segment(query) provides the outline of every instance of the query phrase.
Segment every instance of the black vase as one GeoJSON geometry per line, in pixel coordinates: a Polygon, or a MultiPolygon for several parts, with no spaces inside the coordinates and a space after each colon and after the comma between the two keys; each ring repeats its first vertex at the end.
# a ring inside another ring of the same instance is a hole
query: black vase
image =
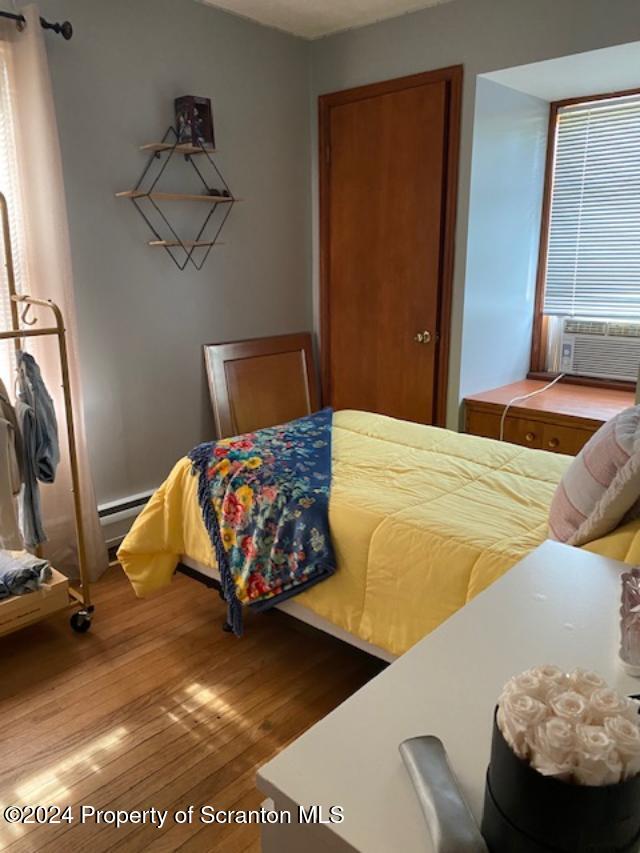
{"type": "Polygon", "coordinates": [[[491,756],[486,781],[482,833],[491,853],[635,853],[640,850],[640,775],[618,784],[597,787],[572,784],[542,775],[512,751],[499,729],[494,716],[491,756]]]}

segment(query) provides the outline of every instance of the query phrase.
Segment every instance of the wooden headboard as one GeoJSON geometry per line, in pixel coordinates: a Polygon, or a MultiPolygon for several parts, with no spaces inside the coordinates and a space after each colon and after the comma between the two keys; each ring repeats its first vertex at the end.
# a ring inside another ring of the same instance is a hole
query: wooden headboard
{"type": "Polygon", "coordinates": [[[310,333],[301,333],[225,343],[208,344],[203,347],[215,422],[219,437],[227,437],[282,423],[311,413],[319,409],[319,394],[310,333]]]}

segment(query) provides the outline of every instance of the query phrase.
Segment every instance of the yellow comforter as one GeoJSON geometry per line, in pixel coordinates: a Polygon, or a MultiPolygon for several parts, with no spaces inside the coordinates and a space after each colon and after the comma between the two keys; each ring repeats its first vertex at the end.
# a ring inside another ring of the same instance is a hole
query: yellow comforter
{"type": "MultiPolygon", "coordinates": [[[[335,575],[295,598],[297,602],[360,638],[399,655],[489,585],[547,537],[547,515],[553,492],[571,458],[361,412],[344,411],[334,414],[332,487],[330,505],[330,524],[339,566],[335,575]]],[[[117,554],[139,597],[169,584],[180,554],[212,567],[216,562],[201,516],[189,461],[183,458],[147,504],[117,554]]],[[[587,547],[614,558],[640,561],[640,525],[636,522],[587,547]]]]}

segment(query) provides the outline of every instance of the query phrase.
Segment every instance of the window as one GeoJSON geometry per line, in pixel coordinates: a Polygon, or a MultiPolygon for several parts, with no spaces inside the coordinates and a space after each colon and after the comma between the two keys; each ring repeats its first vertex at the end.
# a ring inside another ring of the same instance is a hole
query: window
{"type": "Polygon", "coordinates": [[[540,259],[538,305],[532,363],[533,370],[552,370],[607,379],[636,379],[640,357],[640,93],[623,96],[598,98],[583,102],[551,105],[550,147],[540,259]]]}

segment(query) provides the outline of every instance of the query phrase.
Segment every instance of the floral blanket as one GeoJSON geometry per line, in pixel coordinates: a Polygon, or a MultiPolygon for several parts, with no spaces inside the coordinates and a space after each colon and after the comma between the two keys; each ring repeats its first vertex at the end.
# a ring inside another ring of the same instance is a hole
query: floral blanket
{"type": "Polygon", "coordinates": [[[325,409],[317,413],[286,424],[236,437],[199,445],[189,455],[199,480],[198,496],[203,516],[217,559],[223,591],[229,610],[228,620],[236,636],[242,635],[242,604],[249,604],[255,609],[266,609],[328,577],[335,571],[335,560],[328,526],[328,509],[331,478],[331,444],[332,410],[325,409]]]}

